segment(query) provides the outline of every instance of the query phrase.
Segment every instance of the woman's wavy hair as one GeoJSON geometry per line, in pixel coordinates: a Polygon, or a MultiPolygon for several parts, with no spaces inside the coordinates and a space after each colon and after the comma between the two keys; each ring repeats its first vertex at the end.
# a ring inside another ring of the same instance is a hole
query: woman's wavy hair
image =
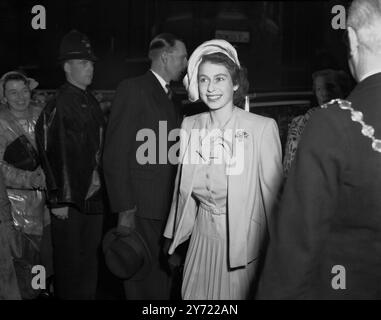
{"type": "Polygon", "coordinates": [[[229,72],[233,82],[233,85],[239,85],[238,90],[234,91],[233,98],[233,104],[243,109],[245,98],[249,88],[249,83],[247,77],[247,71],[245,67],[240,67],[236,64],[226,55],[220,52],[208,54],[203,56],[200,65],[203,63],[208,62],[225,66],[229,72]]]}

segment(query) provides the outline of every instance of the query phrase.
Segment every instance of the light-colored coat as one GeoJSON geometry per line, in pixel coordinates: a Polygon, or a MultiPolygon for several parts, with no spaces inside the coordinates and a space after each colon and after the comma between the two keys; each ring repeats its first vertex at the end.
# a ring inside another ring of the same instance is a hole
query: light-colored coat
{"type": "MultiPolygon", "coordinates": [[[[274,120],[237,109],[235,117],[230,126],[233,131],[242,133],[233,135],[233,139],[240,139],[244,144],[244,166],[241,173],[228,175],[228,195],[227,204],[228,226],[228,240],[229,266],[233,268],[243,266],[259,256],[261,247],[277,196],[282,177],[281,152],[281,147],[277,125],[274,120]]],[[[197,164],[186,162],[182,157],[178,168],[172,205],[164,234],[166,238],[173,239],[168,253],[173,254],[176,247],[188,239],[192,232],[197,212],[197,202],[191,197],[195,172],[197,164]]],[[[187,139],[181,139],[181,145],[180,150],[185,150],[184,155],[190,146],[194,129],[203,129],[209,117],[208,112],[185,118],[181,128],[185,130],[187,139]]]]}

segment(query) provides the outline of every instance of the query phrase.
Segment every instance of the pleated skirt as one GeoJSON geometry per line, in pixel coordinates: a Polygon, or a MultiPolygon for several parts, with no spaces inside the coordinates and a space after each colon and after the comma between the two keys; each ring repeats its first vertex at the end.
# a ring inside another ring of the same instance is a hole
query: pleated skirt
{"type": "Polygon", "coordinates": [[[226,214],[214,214],[212,209],[200,205],[191,238],[184,266],[184,270],[182,288],[182,298],[185,300],[243,300],[249,298],[251,287],[255,273],[256,261],[251,262],[245,267],[233,269],[228,268],[227,239],[227,218],[226,214]]]}

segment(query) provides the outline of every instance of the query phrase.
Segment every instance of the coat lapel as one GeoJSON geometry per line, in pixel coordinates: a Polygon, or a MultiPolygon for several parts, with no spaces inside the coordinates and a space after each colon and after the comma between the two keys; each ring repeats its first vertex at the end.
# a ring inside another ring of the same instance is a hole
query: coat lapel
{"type": "Polygon", "coordinates": [[[247,237],[246,237],[248,226],[247,220],[245,217],[247,209],[245,206],[246,199],[249,195],[248,186],[247,182],[250,174],[250,169],[253,164],[253,158],[252,150],[254,149],[248,146],[253,145],[253,137],[249,134],[245,137],[242,133],[247,132],[239,115],[237,115],[233,124],[233,153],[236,158],[238,163],[242,163],[243,167],[242,170],[235,172],[231,169],[228,175],[228,204],[229,246],[229,262],[243,260],[241,265],[245,265],[247,254],[247,237]],[[242,149],[244,154],[242,156],[240,149],[239,143],[243,143],[242,149]],[[233,235],[239,235],[238,237],[233,235]]]}
{"type": "Polygon", "coordinates": [[[175,107],[172,101],[168,97],[166,93],[158,80],[150,70],[146,74],[147,80],[149,84],[148,88],[149,87],[152,93],[153,98],[155,101],[155,105],[160,116],[160,120],[168,120],[168,128],[171,129],[178,127],[178,117],[176,113],[175,107]]]}
{"type": "Polygon", "coordinates": [[[176,212],[180,213],[180,215],[176,221],[176,225],[175,229],[177,230],[172,246],[176,247],[179,242],[190,233],[193,227],[197,210],[195,201],[190,201],[192,192],[194,179],[197,165],[191,161],[191,152],[195,152],[194,147],[192,150],[192,141],[195,142],[194,138],[198,139],[192,130],[197,130],[203,128],[205,122],[201,114],[200,116],[190,123],[188,128],[184,128],[185,137],[181,137],[181,142],[185,138],[186,140],[185,145],[180,147],[180,161],[179,166],[181,166],[179,196],[176,212]]]}
{"type": "Polygon", "coordinates": [[[193,182],[195,173],[197,156],[195,153],[198,147],[199,137],[197,131],[203,129],[205,125],[207,117],[205,115],[207,114],[202,114],[195,119],[194,123],[190,127],[189,132],[186,132],[188,136],[188,140],[183,154],[182,163],[180,190],[187,198],[190,196],[193,186],[193,182]]]}

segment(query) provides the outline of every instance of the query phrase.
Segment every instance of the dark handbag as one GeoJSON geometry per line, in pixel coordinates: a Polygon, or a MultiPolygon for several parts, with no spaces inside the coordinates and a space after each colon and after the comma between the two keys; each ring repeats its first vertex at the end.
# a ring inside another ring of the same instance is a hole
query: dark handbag
{"type": "Polygon", "coordinates": [[[3,160],[16,168],[29,171],[35,171],[40,164],[39,157],[36,150],[30,142],[25,135],[21,135],[8,145],[4,153],[3,160]]]}

